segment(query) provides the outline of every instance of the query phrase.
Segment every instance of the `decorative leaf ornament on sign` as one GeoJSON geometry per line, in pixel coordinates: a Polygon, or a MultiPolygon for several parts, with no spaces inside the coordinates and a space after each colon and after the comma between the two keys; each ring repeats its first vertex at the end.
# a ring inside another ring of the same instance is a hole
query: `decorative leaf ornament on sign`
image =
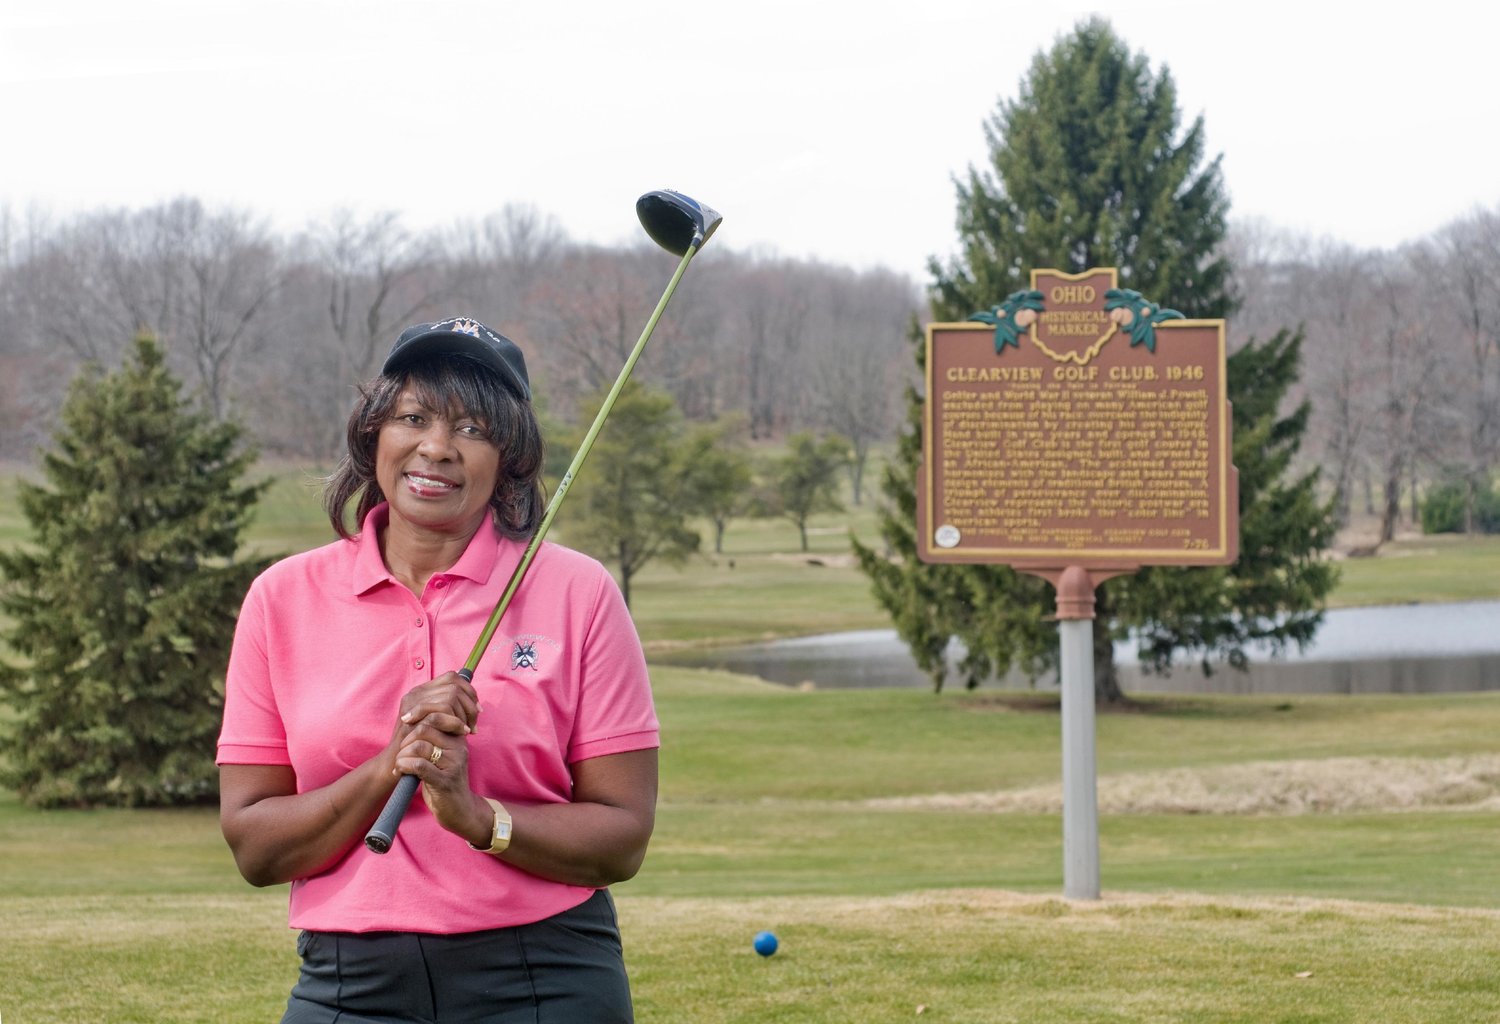
{"type": "Polygon", "coordinates": [[[1143,346],[1154,355],[1156,350],[1156,326],[1166,320],[1183,319],[1183,314],[1146,299],[1139,291],[1117,288],[1114,269],[1100,267],[1076,276],[1053,270],[1033,271],[1032,288],[1013,292],[1003,302],[968,317],[968,321],[993,325],[995,353],[1000,356],[1008,346],[1019,350],[1022,335],[1054,361],[1082,366],[1093,360],[1117,331],[1129,331],[1130,347],[1143,346]]]}
{"type": "Polygon", "coordinates": [[[1019,348],[1019,337],[1038,319],[1038,315],[1045,310],[1044,298],[1041,292],[1033,290],[1020,290],[1012,293],[1000,304],[991,307],[989,311],[976,313],[968,317],[968,321],[987,323],[995,326],[994,339],[996,353],[1001,354],[1006,345],[1019,348]]]}
{"type": "Polygon", "coordinates": [[[1126,289],[1111,289],[1105,292],[1105,308],[1113,322],[1130,331],[1132,347],[1143,344],[1149,352],[1155,353],[1156,335],[1155,326],[1165,320],[1184,319],[1184,314],[1175,310],[1162,308],[1157,304],[1146,300],[1139,292],[1126,289]]]}

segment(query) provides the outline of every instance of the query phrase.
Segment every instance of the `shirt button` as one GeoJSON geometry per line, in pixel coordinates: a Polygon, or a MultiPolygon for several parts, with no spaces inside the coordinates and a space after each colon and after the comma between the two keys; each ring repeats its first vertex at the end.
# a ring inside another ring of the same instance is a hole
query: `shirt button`
{"type": "Polygon", "coordinates": [[[420,658],[414,660],[414,667],[421,670],[424,666],[424,660],[420,658]]]}
{"type": "Polygon", "coordinates": [[[447,583],[446,579],[437,579],[433,584],[436,589],[441,589],[445,588],[447,583]]]}
{"type": "Polygon", "coordinates": [[[415,619],[415,626],[421,627],[424,623],[423,618],[419,617],[415,619]]]}

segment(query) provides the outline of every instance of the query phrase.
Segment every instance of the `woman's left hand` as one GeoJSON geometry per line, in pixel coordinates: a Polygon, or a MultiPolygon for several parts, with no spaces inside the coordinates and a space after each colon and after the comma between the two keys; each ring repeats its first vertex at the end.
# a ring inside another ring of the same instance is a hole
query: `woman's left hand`
{"type": "Polygon", "coordinates": [[[493,812],[487,803],[471,790],[468,778],[468,730],[463,721],[447,714],[433,714],[414,722],[396,756],[396,770],[401,774],[415,775],[420,779],[424,802],[442,827],[482,846],[487,846],[491,836],[493,812]]]}

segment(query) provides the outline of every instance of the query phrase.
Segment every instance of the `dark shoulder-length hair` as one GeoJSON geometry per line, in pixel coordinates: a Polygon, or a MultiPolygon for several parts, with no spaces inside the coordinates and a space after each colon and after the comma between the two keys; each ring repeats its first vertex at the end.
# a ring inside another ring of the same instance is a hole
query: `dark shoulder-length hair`
{"type": "Polygon", "coordinates": [[[450,418],[472,417],[484,425],[487,437],[499,447],[499,476],[490,503],[494,524],[503,534],[516,540],[532,537],[544,515],[545,496],[542,481],[544,446],[540,427],[530,402],[517,396],[491,369],[464,356],[444,356],[423,360],[401,370],[372,379],[359,387],[360,398],[347,423],[346,452],[326,482],[323,505],[335,532],[346,540],[356,536],[368,512],[386,499],[376,477],[376,451],[380,428],[391,418],[402,392],[410,386],[426,407],[445,411],[450,418]]]}

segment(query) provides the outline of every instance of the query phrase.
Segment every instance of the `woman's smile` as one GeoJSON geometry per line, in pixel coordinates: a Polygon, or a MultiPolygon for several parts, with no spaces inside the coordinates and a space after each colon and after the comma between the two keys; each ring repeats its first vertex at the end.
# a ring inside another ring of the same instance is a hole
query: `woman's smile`
{"type": "Polygon", "coordinates": [[[458,489],[459,485],[453,481],[433,474],[422,472],[409,472],[404,475],[410,492],[420,497],[441,498],[449,495],[458,489]]]}

